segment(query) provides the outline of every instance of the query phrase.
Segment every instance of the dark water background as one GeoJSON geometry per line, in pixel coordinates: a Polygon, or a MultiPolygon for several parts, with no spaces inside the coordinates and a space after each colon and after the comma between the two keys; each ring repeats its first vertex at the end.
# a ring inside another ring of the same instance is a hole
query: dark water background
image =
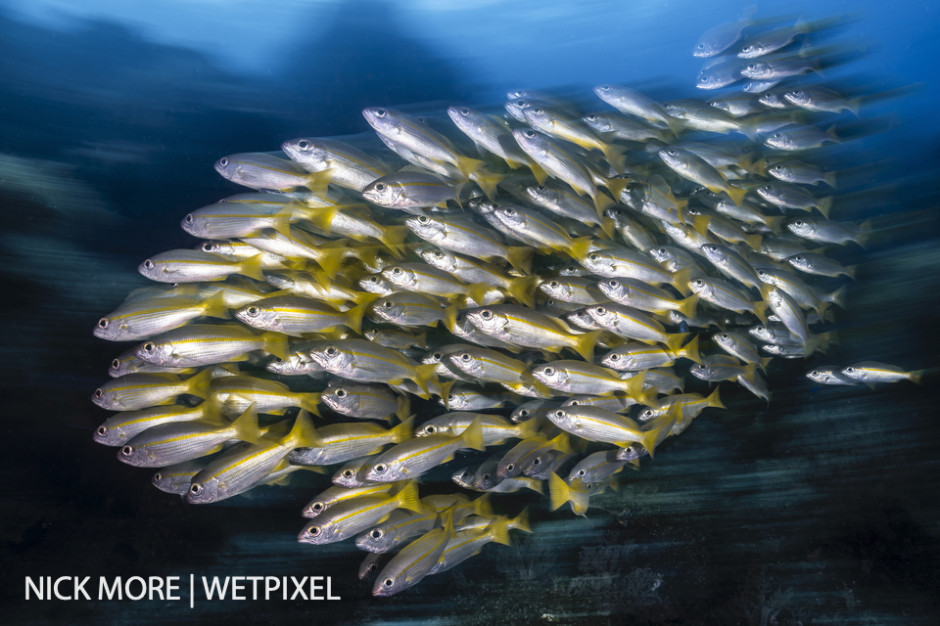
{"type": "MultiPolygon", "coordinates": [[[[336,623],[580,623],[592,618],[617,623],[804,624],[814,623],[927,624],[940,620],[940,523],[937,480],[940,445],[937,376],[874,390],[820,388],[803,377],[804,363],[775,361],[768,378],[775,395],[769,408],[742,391],[725,389],[729,412],[707,412],[614,493],[598,498],[585,521],[564,510],[549,514],[537,497],[528,497],[536,532],[514,536],[514,547],[488,546],[480,556],[399,596],[375,600],[355,574],[362,554],[347,544],[316,548],[297,544],[301,508],[318,489],[318,479],[307,477],[284,488],[264,488],[217,506],[194,507],[150,487],[150,472],[117,463],[113,449],[92,444],[91,432],[107,415],[87,400],[120,347],[92,338],[91,328],[133,288],[147,283],[134,269],[147,254],[194,243],[177,225],[182,214],[236,191],[210,169],[219,155],[276,148],[287,137],[364,132],[360,109],[365,105],[462,102],[493,104],[508,87],[527,86],[587,90],[595,82],[640,80],[661,97],[692,96],[697,63],[688,53],[696,36],[707,26],[737,17],[741,8],[729,3],[727,16],[665,3],[622,25],[634,37],[617,40],[602,12],[621,13],[617,2],[585,3],[591,21],[572,24],[568,39],[562,19],[523,13],[488,2],[459,16],[491,24],[465,43],[466,57],[449,56],[403,26],[395,4],[355,1],[298,17],[315,23],[317,36],[285,45],[271,71],[248,74],[205,53],[156,41],[116,22],[89,18],[63,30],[20,20],[15,13],[0,11],[0,248],[3,448],[0,452],[0,620],[4,623],[212,623],[218,621],[336,623]],[[342,602],[202,602],[190,611],[186,602],[24,602],[24,576],[191,575],[329,575],[342,602]],[[480,70],[498,61],[495,51],[512,53],[505,64],[533,70],[511,83],[480,70]]],[[[937,366],[940,124],[936,118],[938,45],[925,37],[940,25],[932,3],[912,3],[889,14],[856,14],[858,4],[824,3],[801,8],[812,18],[854,12],[840,34],[854,58],[839,79],[858,90],[902,93],[864,109],[862,121],[842,121],[861,138],[831,149],[831,157],[863,192],[838,200],[834,218],[873,219],[879,233],[868,250],[849,249],[842,260],[861,265],[838,323],[843,343],[824,359],[835,364],[873,358],[915,369],[937,366]]]]}

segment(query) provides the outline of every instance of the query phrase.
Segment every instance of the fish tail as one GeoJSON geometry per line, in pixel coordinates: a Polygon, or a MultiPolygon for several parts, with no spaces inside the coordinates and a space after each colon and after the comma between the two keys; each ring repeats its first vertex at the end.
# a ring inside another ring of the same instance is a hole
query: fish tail
{"type": "Polygon", "coordinates": [[[542,167],[533,161],[527,164],[536,180],[539,185],[544,185],[548,177],[548,175],[542,167]]]}
{"type": "Polygon", "coordinates": [[[484,163],[482,160],[457,155],[457,168],[465,178],[469,179],[471,175],[479,170],[483,167],[484,163]]]}
{"type": "Polygon", "coordinates": [[[291,209],[288,208],[273,217],[273,222],[271,228],[280,234],[286,237],[290,237],[290,233],[291,223],[290,219],[291,215],[291,209]]]}
{"type": "Polygon", "coordinates": [[[722,409],[726,409],[727,408],[722,402],[719,396],[719,389],[717,386],[714,391],[706,398],[706,406],[711,407],[722,409]]]}
{"type": "Polygon", "coordinates": [[[241,262],[238,266],[238,271],[237,273],[262,282],[264,281],[264,276],[262,270],[262,254],[259,253],[241,262]]]}
{"type": "Polygon", "coordinates": [[[749,170],[752,173],[762,176],[766,176],[766,159],[762,158],[751,162],[749,166],[744,168],[749,170]]]}
{"type": "Polygon", "coordinates": [[[765,225],[773,231],[778,231],[782,228],[784,220],[787,219],[786,216],[764,216],[763,220],[765,225]]]}
{"type": "Polygon", "coordinates": [[[549,472],[550,511],[555,511],[566,503],[572,500],[570,487],[565,481],[554,472],[549,472]]]}
{"type": "Polygon", "coordinates": [[[526,274],[531,272],[532,259],[535,251],[534,248],[526,246],[512,246],[508,248],[507,259],[510,265],[517,270],[526,274]]]}
{"type": "Polygon", "coordinates": [[[643,431],[640,442],[649,455],[652,460],[655,454],[655,449],[658,444],[667,437],[671,429],[672,425],[669,421],[665,421],[647,431],[643,431]],[[666,433],[664,437],[664,430],[666,433]]]}
{"type": "Polygon", "coordinates": [[[825,132],[828,140],[835,143],[839,143],[842,141],[836,133],[836,124],[832,124],[825,132]]]}
{"type": "Polygon", "coordinates": [[[310,412],[302,409],[298,414],[290,431],[280,443],[287,444],[292,448],[307,447],[315,447],[321,444],[315,428],[310,412]]]}
{"type": "Polygon", "coordinates": [[[537,418],[531,418],[519,424],[516,436],[520,439],[523,440],[529,439],[535,436],[538,432],[542,424],[542,420],[537,418]]]}
{"type": "Polygon", "coordinates": [[[675,356],[686,358],[701,365],[702,361],[699,350],[699,335],[695,334],[690,342],[675,352],[675,356]]]}
{"type": "Polygon", "coordinates": [[[482,418],[477,417],[461,435],[464,446],[475,450],[484,451],[485,447],[482,430],[482,418]]]}
{"type": "Polygon", "coordinates": [[[837,176],[835,172],[829,172],[823,175],[823,181],[831,188],[835,189],[837,185],[837,176]]]}
{"type": "Polygon", "coordinates": [[[403,421],[410,415],[410,397],[406,394],[397,396],[395,416],[396,416],[403,421]]]}
{"type": "Polygon", "coordinates": [[[335,277],[344,259],[347,248],[336,247],[334,248],[322,248],[319,250],[320,254],[317,262],[325,275],[331,279],[335,277]]]}
{"type": "Polygon", "coordinates": [[[412,438],[414,415],[411,415],[406,418],[398,425],[393,428],[391,434],[391,443],[398,443],[412,438]]]}
{"type": "Polygon", "coordinates": [[[612,218],[605,216],[601,218],[599,226],[601,232],[605,235],[607,239],[613,240],[615,231],[616,223],[612,218]]]}
{"type": "MultiPolygon", "coordinates": [[[[328,207],[306,208],[302,210],[304,218],[314,224],[317,228],[325,233],[332,233],[332,223],[338,211],[337,207],[333,206],[328,207]]],[[[288,237],[290,232],[283,234],[288,237]]]]}
{"type": "Polygon", "coordinates": [[[486,300],[487,293],[492,289],[492,285],[485,283],[476,283],[467,286],[467,299],[475,302],[479,306],[483,306],[486,300]]]}
{"type": "Polygon", "coordinates": [[[319,409],[319,405],[321,394],[318,392],[312,392],[310,393],[303,393],[299,394],[299,399],[300,407],[315,416],[320,417],[319,409]]]}
{"type": "Polygon", "coordinates": [[[528,533],[532,532],[529,522],[528,515],[528,507],[526,507],[514,518],[509,521],[509,528],[519,530],[528,533]]]}
{"type": "Polygon", "coordinates": [[[922,379],[924,375],[928,371],[925,369],[920,370],[912,371],[908,373],[908,379],[918,385],[922,384],[922,379]]]}
{"type": "Polygon", "coordinates": [[[833,200],[832,195],[827,197],[819,200],[817,204],[817,209],[828,219],[830,214],[833,200]]]}
{"type": "Polygon", "coordinates": [[[771,361],[772,361],[773,357],[767,357],[765,358],[761,358],[760,361],[760,366],[759,364],[760,369],[766,372],[767,368],[771,361]]]}
{"type": "Polygon", "coordinates": [[[230,317],[229,310],[226,304],[224,289],[206,299],[202,304],[203,309],[201,313],[205,316],[222,319],[227,319],[230,317]]]}
{"type": "Polygon", "coordinates": [[[483,517],[489,517],[493,515],[492,505],[488,493],[484,493],[479,497],[474,500],[472,504],[473,512],[475,515],[483,517]]]}
{"type": "Polygon", "coordinates": [[[808,357],[818,350],[820,349],[822,342],[821,335],[814,334],[810,334],[803,343],[804,353],[804,359],[808,357]]]}
{"type": "Polygon", "coordinates": [[[704,237],[707,235],[708,226],[710,222],[709,216],[705,215],[694,215],[691,224],[694,230],[700,235],[704,237]]]}
{"type": "Polygon", "coordinates": [[[592,362],[594,349],[600,335],[602,331],[594,331],[576,336],[574,349],[588,362],[592,362]]]}
{"type": "Polygon", "coordinates": [[[693,293],[692,295],[679,301],[678,305],[675,310],[689,318],[693,318],[695,314],[698,303],[701,295],[693,293]]]}
{"type": "Polygon", "coordinates": [[[746,189],[741,188],[728,184],[724,190],[727,195],[732,199],[736,206],[742,206],[744,198],[747,193],[746,189]]]}
{"type": "Polygon", "coordinates": [[[332,178],[332,170],[328,168],[308,175],[307,180],[304,186],[315,193],[320,194],[325,194],[327,191],[327,187],[332,178]]]}
{"type": "Polygon", "coordinates": [[[389,250],[396,258],[402,258],[405,253],[404,241],[410,230],[407,226],[392,226],[385,229],[382,235],[379,239],[389,250]]]}
{"type": "Polygon", "coordinates": [[[443,311],[443,324],[452,333],[456,325],[456,320],[459,310],[459,306],[455,303],[446,307],[443,311]]]}
{"type": "Polygon", "coordinates": [[[493,173],[481,169],[473,173],[472,178],[485,194],[491,201],[495,200],[498,185],[504,178],[503,174],[493,173]]]}
{"type": "Polygon", "coordinates": [[[257,443],[261,437],[261,433],[258,424],[258,418],[255,403],[252,403],[243,413],[232,422],[232,425],[235,430],[234,438],[250,443],[257,443]]]}
{"type": "Polygon", "coordinates": [[[488,530],[490,534],[492,542],[508,546],[512,545],[509,536],[509,531],[511,520],[505,517],[501,517],[491,524],[488,530]]]}
{"type": "Polygon", "coordinates": [[[691,267],[685,267],[671,274],[669,283],[681,294],[685,295],[690,293],[691,291],[689,284],[691,277],[691,267]]]}
{"type": "Polygon", "coordinates": [[[427,365],[420,365],[415,368],[414,382],[421,388],[425,395],[426,400],[429,395],[429,382],[435,386],[440,386],[436,374],[437,364],[429,364],[427,365]]]}
{"type": "Polygon", "coordinates": [[[665,344],[670,352],[677,356],[682,349],[682,347],[687,338],[689,333],[667,333],[665,344]]]}
{"type": "Polygon", "coordinates": [[[411,479],[396,495],[396,502],[399,508],[406,509],[420,514],[425,512],[419,498],[417,483],[411,479]]]}
{"type": "Polygon", "coordinates": [[[567,432],[562,431],[552,439],[549,442],[550,447],[564,454],[568,454],[572,452],[569,436],[567,432]]]}
{"type": "Polygon", "coordinates": [[[456,379],[450,379],[443,382],[438,382],[437,389],[437,394],[444,403],[445,407],[449,409],[449,396],[451,389],[456,383],[456,379]]]}
{"type": "Polygon", "coordinates": [[[755,252],[759,252],[761,248],[763,237],[759,234],[745,235],[745,244],[755,252]]]}
{"type": "Polygon", "coordinates": [[[531,308],[534,308],[534,291],[540,279],[538,275],[529,276],[510,279],[508,287],[509,294],[521,303],[531,308]]]}
{"type": "Polygon", "coordinates": [[[844,274],[853,280],[856,280],[857,269],[858,265],[845,266],[844,274]]]}
{"type": "Polygon", "coordinates": [[[628,395],[639,402],[645,401],[647,394],[644,394],[644,387],[646,380],[646,376],[647,372],[644,370],[625,380],[624,379],[625,389],[628,395]]]}
{"type": "Polygon", "coordinates": [[[754,309],[754,313],[760,320],[765,326],[768,322],[766,312],[769,305],[768,301],[762,300],[753,303],[754,309]]]}
{"type": "Polygon", "coordinates": [[[567,251],[569,255],[575,260],[583,258],[587,253],[593,243],[593,239],[589,236],[583,236],[572,240],[567,251]]]}
{"type": "Polygon", "coordinates": [[[289,346],[287,337],[281,333],[273,332],[266,332],[263,336],[263,349],[267,352],[283,360],[289,360],[289,346]]]}
{"type": "Polygon", "coordinates": [[[205,399],[209,397],[212,378],[212,368],[206,368],[187,379],[186,393],[200,398],[205,399]]]}
{"type": "Polygon", "coordinates": [[[345,313],[345,325],[355,332],[357,335],[361,335],[361,324],[363,316],[370,303],[363,302],[349,309],[345,313]]]}

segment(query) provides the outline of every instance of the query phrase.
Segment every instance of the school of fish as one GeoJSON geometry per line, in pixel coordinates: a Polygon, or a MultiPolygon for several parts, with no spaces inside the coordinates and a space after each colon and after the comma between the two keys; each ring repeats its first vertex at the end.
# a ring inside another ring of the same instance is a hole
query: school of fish
{"type": "MultiPolygon", "coordinates": [[[[660,102],[624,85],[600,84],[582,100],[526,90],[511,91],[501,112],[456,105],[427,118],[384,107],[368,107],[361,113],[387,150],[360,148],[365,140],[307,137],[283,142],[281,153],[234,153],[216,162],[217,173],[248,190],[185,214],[180,226],[201,241],[196,247],[153,254],[138,270],[157,285],[137,290],[95,326],[95,336],[131,345],[110,364],[111,380],[94,391],[93,402],[115,413],[94,432],[95,441],[116,448],[119,461],[155,470],[153,485],[195,504],[220,501],[261,485],[281,484],[302,469],[332,475],[332,484],[304,507],[300,543],[325,544],[350,539],[368,554],[359,574],[376,573],[373,595],[394,595],[479,553],[487,543],[511,544],[511,530],[530,532],[526,506],[544,503],[585,516],[592,496],[616,485],[623,470],[649,462],[665,439],[682,433],[705,409],[723,409],[718,390],[736,384],[763,402],[772,399],[766,376],[773,357],[808,360],[835,340],[829,321],[854,273],[825,253],[843,246],[865,246],[872,224],[841,219],[834,165],[826,160],[827,145],[842,141],[830,127],[841,118],[857,116],[859,103],[806,77],[819,68],[809,41],[827,24],[760,25],[744,20],[707,31],[692,53],[707,60],[696,87],[725,90],[715,98],[660,102]],[[441,487],[441,474],[451,475],[452,489],[441,487]]],[[[884,363],[864,362],[843,367],[813,366],[806,375],[821,384],[847,385],[916,380],[921,376],[884,363]]]]}

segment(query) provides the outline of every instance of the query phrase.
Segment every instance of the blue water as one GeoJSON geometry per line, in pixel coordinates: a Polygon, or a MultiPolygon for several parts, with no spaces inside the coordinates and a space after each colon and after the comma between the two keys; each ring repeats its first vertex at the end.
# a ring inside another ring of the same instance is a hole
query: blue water
{"type": "MultiPolygon", "coordinates": [[[[0,6],[0,275],[5,295],[2,313],[3,446],[0,468],[2,518],[0,592],[4,623],[310,621],[317,623],[584,623],[590,619],[613,623],[807,624],[811,623],[928,624],[940,617],[937,388],[935,378],[919,388],[905,383],[872,391],[818,388],[802,377],[802,364],[782,364],[769,378],[775,394],[770,408],[741,395],[728,414],[707,414],[583,520],[535,505],[536,532],[509,548],[494,545],[463,566],[391,599],[373,599],[355,573],[361,554],[343,544],[320,551],[293,541],[313,483],[266,490],[216,506],[194,507],[150,487],[149,474],[116,462],[113,451],[91,443],[91,433],[104,416],[88,399],[116,350],[90,334],[96,319],[116,306],[129,290],[147,283],[134,269],[147,254],[193,243],[177,226],[181,215],[235,191],[211,169],[216,158],[234,152],[274,149],[288,137],[365,133],[360,108],[381,103],[429,113],[456,102],[497,105],[510,88],[543,88],[590,101],[590,86],[608,81],[635,85],[660,98],[705,97],[692,87],[701,64],[690,52],[703,30],[745,15],[749,2],[431,2],[67,2],[10,0],[0,6]],[[343,602],[206,603],[191,611],[185,602],[24,602],[23,576],[90,575],[332,575],[343,602]]],[[[845,338],[831,358],[838,363],[873,358],[915,368],[934,367],[938,359],[938,206],[940,17],[936,3],[807,2],[758,7],[757,18],[844,19],[821,43],[836,46],[843,60],[814,79],[862,94],[894,94],[866,105],[861,120],[839,119],[858,138],[832,150],[838,167],[854,168],[857,187],[867,191],[836,204],[844,219],[878,218],[882,237],[849,261],[863,263],[840,326],[845,338]]]]}

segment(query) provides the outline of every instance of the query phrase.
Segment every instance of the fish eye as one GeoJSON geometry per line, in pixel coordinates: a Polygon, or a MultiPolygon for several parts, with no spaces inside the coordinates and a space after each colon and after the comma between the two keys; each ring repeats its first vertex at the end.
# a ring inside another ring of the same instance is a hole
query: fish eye
{"type": "Polygon", "coordinates": [[[98,327],[102,329],[104,329],[108,327],[109,322],[107,318],[101,318],[98,322],[98,327]]]}
{"type": "Polygon", "coordinates": [[[525,130],[523,133],[524,136],[528,138],[534,138],[536,135],[535,131],[531,130],[525,130]]]}
{"type": "Polygon", "coordinates": [[[355,475],[354,474],[352,470],[346,469],[348,470],[343,471],[342,475],[346,478],[351,478],[355,475]]]}
{"type": "Polygon", "coordinates": [[[566,415],[565,411],[558,409],[560,410],[556,410],[554,414],[556,418],[564,418],[566,415]]]}
{"type": "Polygon", "coordinates": [[[507,472],[508,471],[513,471],[515,466],[514,465],[513,463],[510,463],[506,465],[507,472]]]}
{"type": "Polygon", "coordinates": [[[144,268],[149,270],[154,268],[154,264],[152,260],[150,259],[146,259],[143,263],[144,268]]]}
{"type": "Polygon", "coordinates": [[[798,227],[802,227],[804,224],[805,223],[801,220],[799,219],[794,222],[794,225],[798,227]]]}
{"type": "Polygon", "coordinates": [[[111,368],[113,369],[117,369],[120,367],[121,363],[120,359],[116,358],[111,362],[111,368]]]}
{"type": "Polygon", "coordinates": [[[397,276],[402,274],[404,272],[403,271],[400,267],[396,267],[392,269],[392,274],[396,275],[397,276]]]}
{"type": "Polygon", "coordinates": [[[311,505],[311,509],[314,511],[319,512],[323,510],[325,505],[321,502],[316,502],[311,505]]]}
{"type": "Polygon", "coordinates": [[[184,217],[184,221],[188,224],[192,224],[194,222],[194,218],[192,214],[188,214],[184,217]]]}
{"type": "Polygon", "coordinates": [[[559,287],[560,283],[556,280],[552,280],[549,284],[551,287],[555,288],[559,287]]]}
{"type": "Polygon", "coordinates": [[[610,91],[611,88],[610,85],[604,84],[606,85],[601,85],[599,88],[601,91],[606,92],[610,91]]]}
{"type": "Polygon", "coordinates": [[[586,475],[586,470],[582,468],[582,469],[579,470],[577,474],[578,477],[582,477],[586,475]]]}
{"type": "Polygon", "coordinates": [[[644,411],[643,410],[642,416],[643,418],[648,419],[653,417],[654,413],[652,409],[648,409],[644,411]]]}
{"type": "Polygon", "coordinates": [[[521,409],[519,412],[519,416],[522,417],[526,417],[529,415],[529,411],[526,409],[521,409]]]}
{"type": "Polygon", "coordinates": [[[375,112],[375,116],[379,118],[383,118],[387,115],[387,111],[384,109],[375,109],[374,114],[375,112]]]}
{"type": "Polygon", "coordinates": [[[692,281],[693,284],[700,287],[704,285],[704,281],[701,279],[696,279],[692,281]]]}
{"type": "Polygon", "coordinates": [[[801,255],[796,255],[792,258],[796,261],[798,262],[802,262],[806,259],[801,255]]]}
{"type": "Polygon", "coordinates": [[[393,304],[390,300],[387,300],[383,302],[383,304],[384,308],[388,309],[392,308],[393,304]]]}
{"type": "Polygon", "coordinates": [[[590,261],[597,261],[598,257],[598,255],[593,253],[588,256],[590,261]]]}
{"type": "Polygon", "coordinates": [[[307,529],[307,534],[315,537],[319,535],[321,531],[320,527],[316,526],[311,526],[311,527],[307,529]]]}
{"type": "Polygon", "coordinates": [[[336,347],[332,346],[328,346],[324,351],[327,356],[334,356],[338,353],[338,349],[336,347]]]}
{"type": "Polygon", "coordinates": [[[430,220],[429,216],[422,215],[418,217],[418,222],[421,224],[428,224],[430,220]]]}
{"type": "Polygon", "coordinates": [[[386,578],[383,582],[384,587],[389,587],[393,586],[394,582],[395,581],[391,578],[386,578]]]}
{"type": "Polygon", "coordinates": [[[375,284],[379,282],[378,277],[376,276],[371,276],[369,280],[373,283],[375,284]]]}
{"type": "Polygon", "coordinates": [[[436,352],[432,354],[432,359],[436,361],[440,361],[442,357],[442,353],[438,352],[436,352]]]}
{"type": "Polygon", "coordinates": [[[596,314],[601,315],[606,315],[607,311],[605,307],[600,307],[600,306],[595,309],[596,314]]]}
{"type": "Polygon", "coordinates": [[[586,116],[586,119],[589,121],[596,121],[598,118],[599,117],[595,114],[590,114],[586,116]]]}
{"type": "Polygon", "coordinates": [[[553,367],[547,367],[543,369],[543,371],[546,375],[550,376],[554,375],[555,371],[553,367]]]}
{"type": "Polygon", "coordinates": [[[383,535],[383,531],[380,529],[376,528],[371,531],[370,536],[374,539],[380,539],[383,535]]]}
{"type": "Polygon", "coordinates": [[[505,215],[510,216],[514,215],[515,213],[514,209],[508,207],[503,210],[505,215]]]}
{"type": "Polygon", "coordinates": [[[845,372],[849,374],[851,374],[855,373],[855,368],[850,366],[850,367],[845,368],[845,372]]]}
{"type": "Polygon", "coordinates": [[[156,483],[161,482],[163,478],[161,473],[160,472],[156,472],[153,476],[153,482],[156,483]]]}
{"type": "Polygon", "coordinates": [[[697,46],[698,49],[703,50],[705,49],[705,44],[703,43],[699,43],[697,46]]]}
{"type": "Polygon", "coordinates": [[[776,132],[771,135],[771,138],[775,139],[779,139],[783,137],[782,133],[778,132],[776,132]]]}
{"type": "Polygon", "coordinates": [[[246,314],[251,317],[256,317],[260,312],[259,308],[255,306],[249,306],[246,310],[246,314]]]}
{"type": "Polygon", "coordinates": [[[108,432],[108,430],[106,426],[102,425],[97,430],[97,434],[100,436],[105,436],[108,432]]]}
{"type": "Polygon", "coordinates": [[[387,466],[383,463],[382,463],[375,465],[373,469],[375,473],[379,474],[383,473],[387,470],[387,466]]]}
{"type": "Polygon", "coordinates": [[[433,425],[427,425],[425,428],[425,432],[428,434],[434,434],[437,430],[435,426],[433,425]]]}
{"type": "Polygon", "coordinates": [[[569,406],[579,406],[581,405],[581,401],[579,400],[572,400],[568,402],[569,406]]]}
{"type": "Polygon", "coordinates": [[[214,244],[210,242],[204,242],[201,247],[201,250],[205,252],[210,253],[214,251],[214,244]]]}
{"type": "Polygon", "coordinates": [[[126,457],[128,457],[132,456],[134,452],[134,448],[130,445],[126,445],[121,448],[121,454],[126,457]]]}
{"type": "Polygon", "coordinates": [[[373,186],[375,191],[382,192],[386,189],[386,184],[384,183],[378,183],[373,186]]]}
{"type": "Polygon", "coordinates": [[[470,362],[472,357],[471,357],[470,353],[465,352],[460,355],[460,359],[465,362],[470,362]]]}
{"type": "Polygon", "coordinates": [[[469,116],[470,114],[470,110],[467,108],[461,108],[459,111],[460,114],[464,116],[469,116]]]}
{"type": "Polygon", "coordinates": [[[202,487],[201,485],[197,483],[193,483],[190,487],[189,492],[193,495],[197,495],[202,492],[202,487]]]}
{"type": "Polygon", "coordinates": [[[536,457],[533,461],[532,465],[536,465],[540,464],[541,460],[540,457],[536,457]]]}
{"type": "Polygon", "coordinates": [[[225,167],[229,164],[229,162],[227,158],[223,157],[218,162],[220,166],[225,167]]]}
{"type": "Polygon", "coordinates": [[[347,396],[347,393],[345,389],[341,388],[335,390],[334,395],[338,398],[343,398],[347,396]]]}
{"type": "Polygon", "coordinates": [[[490,474],[488,473],[484,473],[482,477],[485,481],[490,479],[490,474]]]}
{"type": "Polygon", "coordinates": [[[489,309],[485,309],[480,312],[480,317],[485,320],[489,320],[493,317],[493,313],[489,309]]]}
{"type": "Polygon", "coordinates": [[[299,149],[303,150],[307,150],[311,147],[311,143],[308,141],[304,139],[298,141],[296,145],[299,149]]]}
{"type": "Polygon", "coordinates": [[[615,362],[619,361],[620,357],[620,354],[616,353],[612,353],[614,354],[609,355],[609,359],[611,362],[615,362]]]}

